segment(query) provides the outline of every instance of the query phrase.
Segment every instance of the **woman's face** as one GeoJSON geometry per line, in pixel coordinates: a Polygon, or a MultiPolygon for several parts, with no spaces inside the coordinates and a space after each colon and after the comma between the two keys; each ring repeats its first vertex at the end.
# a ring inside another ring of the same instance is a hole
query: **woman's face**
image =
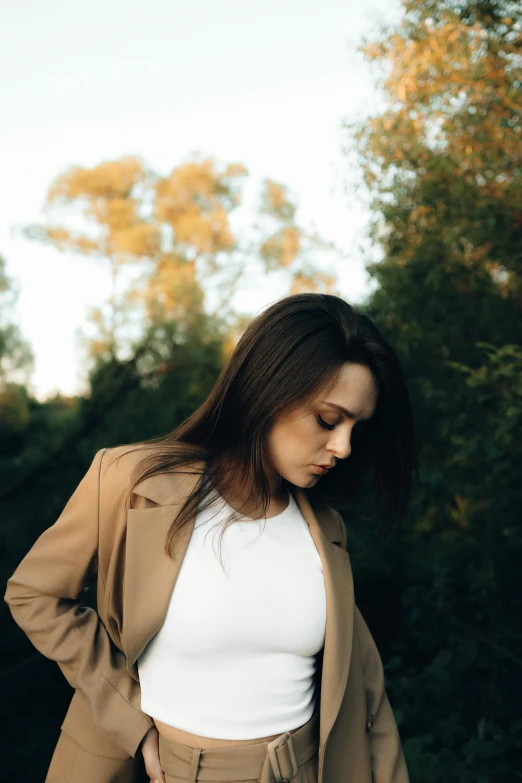
{"type": "Polygon", "coordinates": [[[327,395],[321,394],[310,404],[302,407],[290,414],[282,414],[276,421],[268,437],[269,477],[273,492],[277,491],[281,477],[298,487],[305,488],[314,486],[321,478],[321,473],[315,466],[328,465],[332,470],[339,460],[345,459],[350,455],[352,430],[360,422],[373,416],[377,401],[377,389],[372,373],[365,367],[356,363],[346,362],[343,366],[336,384],[327,395]]]}

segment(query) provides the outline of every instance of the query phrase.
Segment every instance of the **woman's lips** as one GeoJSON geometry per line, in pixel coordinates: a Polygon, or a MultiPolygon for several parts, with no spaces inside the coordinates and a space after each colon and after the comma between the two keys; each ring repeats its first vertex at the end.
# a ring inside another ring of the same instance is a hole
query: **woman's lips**
{"type": "Polygon", "coordinates": [[[317,474],[322,475],[326,474],[328,472],[329,468],[324,467],[316,465],[313,465],[314,470],[317,474]]]}

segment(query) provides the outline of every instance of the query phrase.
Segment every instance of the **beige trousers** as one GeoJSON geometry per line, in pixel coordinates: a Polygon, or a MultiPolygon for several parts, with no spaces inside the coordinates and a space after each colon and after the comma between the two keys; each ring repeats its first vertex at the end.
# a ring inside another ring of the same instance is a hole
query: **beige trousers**
{"type": "MultiPolygon", "coordinates": [[[[318,783],[318,756],[319,714],[317,710],[309,721],[298,729],[280,735],[277,740],[207,749],[202,749],[159,737],[160,764],[165,774],[166,783],[246,783],[276,783],[279,779],[283,781],[290,780],[294,783],[318,783]]],[[[146,774],[142,754],[126,759],[97,755],[83,748],[71,737],[62,730],[44,783],[149,783],[150,779],[146,774]]]]}
{"type": "Polygon", "coordinates": [[[159,751],[161,767],[165,773],[166,783],[239,783],[271,783],[290,780],[294,783],[318,783],[318,756],[319,714],[317,709],[307,723],[295,730],[283,733],[273,740],[216,748],[202,749],[166,739],[160,734],[159,741],[159,751]]]}

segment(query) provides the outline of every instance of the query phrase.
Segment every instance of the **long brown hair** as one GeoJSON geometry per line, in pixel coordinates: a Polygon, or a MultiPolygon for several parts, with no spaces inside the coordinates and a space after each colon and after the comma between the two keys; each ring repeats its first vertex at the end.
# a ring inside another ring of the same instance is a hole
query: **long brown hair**
{"type": "MultiPolygon", "coordinates": [[[[211,506],[215,499],[211,495],[213,488],[222,496],[240,497],[249,494],[244,504],[260,510],[255,518],[264,518],[270,502],[269,485],[265,470],[267,436],[277,417],[309,403],[320,393],[328,393],[336,383],[343,363],[352,362],[366,366],[372,373],[379,392],[374,416],[353,429],[350,458],[342,461],[307,493],[308,499],[341,505],[358,499],[363,489],[376,500],[383,535],[389,534],[409,509],[415,475],[419,478],[410,401],[398,357],[369,316],[335,295],[304,293],[281,298],[250,322],[207,398],[191,416],[166,435],[131,445],[135,449],[155,447],[153,452],[142,459],[132,472],[129,494],[141,480],[163,472],[198,473],[201,477],[181,508],[168,532],[165,551],[173,558],[172,546],[175,535],[194,514],[211,506]],[[202,461],[204,467],[195,469],[194,462],[202,461]]],[[[225,519],[222,532],[242,515],[235,511],[225,519]]]]}

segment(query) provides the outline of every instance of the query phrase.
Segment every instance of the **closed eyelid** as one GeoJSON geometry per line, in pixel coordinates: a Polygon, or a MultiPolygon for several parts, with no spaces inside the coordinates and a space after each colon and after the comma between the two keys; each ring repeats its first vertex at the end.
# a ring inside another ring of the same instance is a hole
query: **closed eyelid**
{"type": "Polygon", "coordinates": [[[338,405],[334,403],[330,403],[326,401],[322,401],[322,404],[340,413],[345,417],[351,419],[357,419],[357,423],[362,422],[369,420],[373,416],[365,417],[358,417],[352,412],[346,409],[342,406],[338,405]]]}
{"type": "MultiPolygon", "coordinates": [[[[323,424],[327,426],[329,429],[333,429],[343,424],[344,418],[332,423],[327,421],[319,414],[319,418],[323,424]]],[[[360,429],[364,429],[364,426],[367,420],[362,419],[355,421],[352,427],[352,431],[359,431],[360,429]]]]}

